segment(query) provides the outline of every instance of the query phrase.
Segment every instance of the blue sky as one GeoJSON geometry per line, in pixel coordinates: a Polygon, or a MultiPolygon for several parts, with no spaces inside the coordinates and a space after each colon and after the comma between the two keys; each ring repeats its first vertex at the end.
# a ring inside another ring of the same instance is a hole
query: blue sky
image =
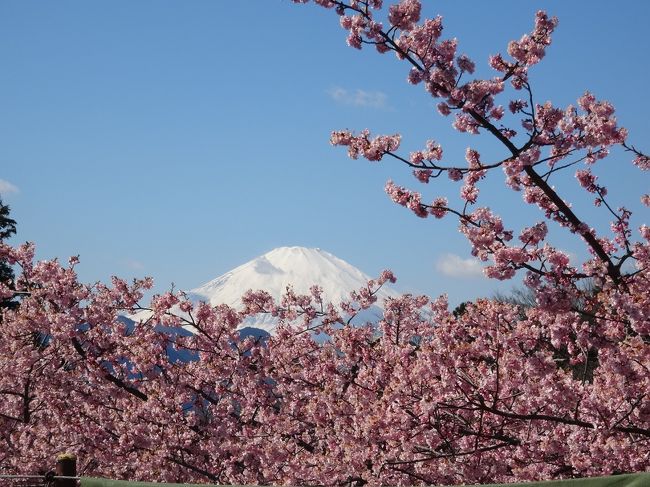
{"type": "MultiPolygon", "coordinates": [[[[15,241],[36,241],[40,259],[81,255],[80,276],[85,281],[106,280],[110,275],[155,277],[159,290],[194,287],[254,257],[284,244],[324,248],[372,275],[387,267],[396,272],[402,289],[435,295],[448,291],[453,303],[513,287],[473,275],[449,275],[442,263],[469,257],[469,248],[453,220],[421,220],[390,202],[382,190],[387,179],[417,187],[408,170],[388,160],[379,164],[348,160],[344,150],[328,145],[330,130],[345,128],[403,134],[403,153],[420,148],[429,137],[442,143],[448,161],[462,160],[469,144],[495,159],[504,153],[487,138],[456,134],[423,90],[405,83],[408,67],[391,56],[348,48],[336,15],[313,5],[294,5],[287,0],[205,1],[152,0],[100,2],[74,1],[42,2],[0,1],[0,133],[0,190],[19,225],[15,241]]],[[[587,89],[616,105],[619,122],[630,130],[630,141],[650,151],[647,94],[650,3],[641,1],[541,2],[463,2],[425,1],[425,14],[445,17],[445,37],[458,37],[461,51],[476,60],[479,75],[493,76],[487,67],[487,55],[504,51],[508,41],[530,31],[536,9],[544,8],[561,20],[546,59],[530,73],[538,101],[571,104],[587,89]]],[[[628,203],[640,223],[646,219],[637,197],[649,190],[646,175],[632,168],[628,154],[616,154],[599,167],[616,205],[628,203]]],[[[537,214],[523,206],[520,195],[501,188],[502,174],[482,184],[483,203],[493,206],[515,230],[537,214]]],[[[593,212],[570,175],[555,184],[591,224],[606,223],[603,214],[593,212]]],[[[554,243],[578,257],[583,253],[579,240],[556,231],[554,243]]],[[[421,188],[428,200],[440,194],[456,195],[460,186],[445,184],[421,188]]]]}

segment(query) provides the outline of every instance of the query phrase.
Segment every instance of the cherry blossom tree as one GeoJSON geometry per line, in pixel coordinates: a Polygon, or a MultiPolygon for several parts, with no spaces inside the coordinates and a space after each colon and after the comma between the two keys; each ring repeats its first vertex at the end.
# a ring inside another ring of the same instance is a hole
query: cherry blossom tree
{"type": "MultiPolygon", "coordinates": [[[[407,156],[400,153],[400,136],[335,131],[330,142],[347,147],[350,157],[378,161],[389,156],[411,168],[417,181],[426,184],[446,175],[461,185],[458,206],[438,196],[426,201],[422,194],[389,182],[385,188],[392,199],[422,217],[455,217],[490,278],[508,279],[521,272],[536,301],[532,308],[486,299],[467,304],[461,312],[451,313],[445,297],[405,296],[387,301],[383,318],[377,325],[350,326],[352,316],[374,303],[378,288],[395,278],[388,270],[339,306],[328,305],[316,286],[304,297],[289,289],[278,303],[263,291],[250,291],[243,297],[244,309],[194,304],[181,292],[156,296],[148,307],[152,315],[131,327],[119,314],[139,310],[143,291],[151,286],[151,280],[83,285],[75,274],[76,257],[66,267],[55,261],[33,263],[33,246],[0,246],[0,257],[20,270],[14,287],[23,293],[18,309],[3,311],[0,337],[0,470],[8,472],[37,471],[62,449],[78,453],[83,473],[125,478],[247,484],[371,485],[451,484],[580,477],[643,471],[650,465],[650,271],[650,227],[631,228],[629,209],[612,207],[593,169],[615,147],[622,147],[641,170],[650,168],[650,159],[627,141],[627,132],[616,123],[613,106],[586,92],[574,106],[560,107],[535,101],[528,71],[543,58],[558,20],[539,11],[532,31],[488,61],[497,74],[492,79],[469,79],[476,67],[469,57],[457,54],[456,41],[442,39],[442,18],[420,20],[420,1],[404,0],[390,6],[384,23],[376,19],[382,8],[381,0],[313,1],[336,12],[353,48],[372,45],[381,53],[394,53],[409,66],[408,82],[423,85],[457,130],[494,139],[505,151],[502,160],[486,161],[476,149],[468,148],[464,165],[445,164],[442,146],[433,141],[407,156]],[[540,220],[514,233],[491,208],[478,206],[480,180],[496,169],[504,170],[507,189],[521,193],[525,202],[540,209],[540,220]],[[577,183],[611,221],[611,234],[598,234],[551,185],[557,174],[574,169],[577,183]],[[567,254],[546,241],[549,225],[558,226],[582,239],[590,257],[580,265],[572,265],[567,254]],[[266,341],[240,335],[236,329],[246,318],[264,312],[280,318],[278,333],[266,341]]],[[[12,297],[16,291],[1,284],[0,298],[12,297]]]]}

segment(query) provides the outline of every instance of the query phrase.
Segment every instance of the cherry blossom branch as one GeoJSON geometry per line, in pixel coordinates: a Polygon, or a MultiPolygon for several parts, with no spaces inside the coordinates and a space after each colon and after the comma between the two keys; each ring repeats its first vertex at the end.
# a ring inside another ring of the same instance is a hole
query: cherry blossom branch
{"type": "MultiPolygon", "coordinates": [[[[576,426],[589,429],[595,429],[598,427],[594,424],[586,421],[543,414],[518,414],[500,410],[486,405],[481,401],[479,408],[499,416],[507,418],[529,421],[546,421],[576,426]]],[[[614,426],[610,429],[621,432],[635,434],[647,437],[650,437],[650,429],[631,427],[614,426]]]]}

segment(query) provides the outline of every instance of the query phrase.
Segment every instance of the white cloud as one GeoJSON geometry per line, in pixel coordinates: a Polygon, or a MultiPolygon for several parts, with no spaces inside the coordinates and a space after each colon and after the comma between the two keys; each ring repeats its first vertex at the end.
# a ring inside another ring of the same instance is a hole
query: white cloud
{"type": "Polygon", "coordinates": [[[383,109],[387,108],[387,96],[385,93],[378,91],[367,91],[359,89],[351,91],[341,87],[334,87],[327,91],[328,95],[335,101],[342,104],[360,107],[366,107],[379,109],[383,109]]]}
{"type": "Polygon", "coordinates": [[[471,258],[464,259],[457,255],[449,253],[440,256],[437,260],[436,265],[436,269],[443,274],[449,277],[459,278],[483,277],[483,266],[477,259],[471,258]]]}
{"type": "Polygon", "coordinates": [[[5,195],[13,193],[17,193],[19,192],[19,188],[14,185],[6,180],[0,179],[0,194],[5,195]]]}
{"type": "Polygon", "coordinates": [[[139,271],[144,270],[145,267],[143,263],[137,260],[129,259],[128,259],[124,261],[124,265],[125,265],[130,269],[135,271],[139,271]]]}

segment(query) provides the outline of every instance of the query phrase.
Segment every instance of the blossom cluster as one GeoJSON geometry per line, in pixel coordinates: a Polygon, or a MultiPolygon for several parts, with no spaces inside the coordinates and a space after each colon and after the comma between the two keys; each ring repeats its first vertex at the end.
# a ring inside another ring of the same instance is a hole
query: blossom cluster
{"type": "Polygon", "coordinates": [[[351,158],[356,159],[361,155],[370,161],[379,161],[388,153],[395,152],[400,147],[401,136],[398,134],[390,136],[382,135],[370,140],[370,132],[364,129],[359,135],[355,135],[349,131],[337,131],[332,133],[330,140],[332,145],[348,146],[348,154],[351,158]]]}

